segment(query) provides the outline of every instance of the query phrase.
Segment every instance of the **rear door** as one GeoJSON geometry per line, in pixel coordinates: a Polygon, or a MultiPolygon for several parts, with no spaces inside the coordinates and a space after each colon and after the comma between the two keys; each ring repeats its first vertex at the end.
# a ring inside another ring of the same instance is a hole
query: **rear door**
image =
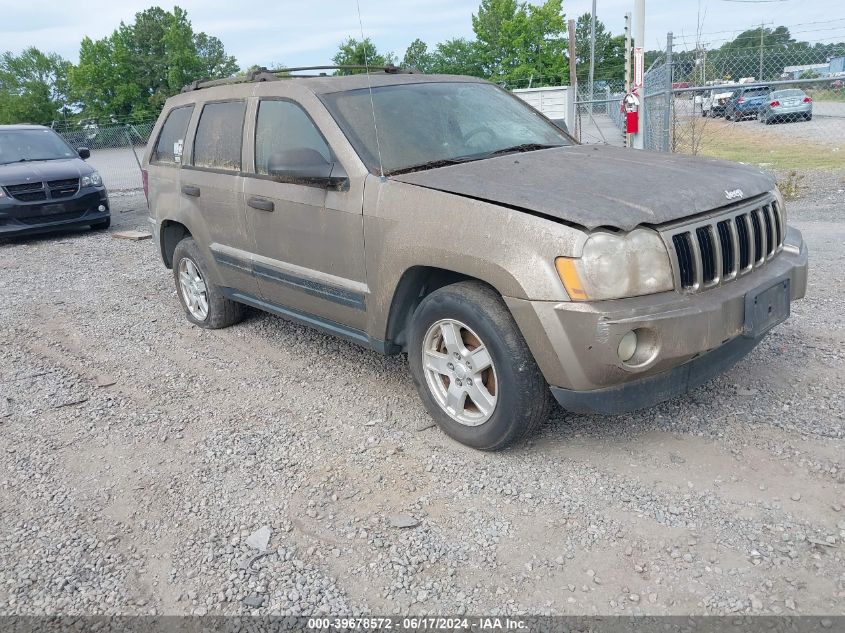
{"type": "Polygon", "coordinates": [[[243,183],[242,168],[243,161],[242,152],[246,100],[234,100],[204,102],[194,133],[190,164],[183,166],[180,189],[182,205],[188,217],[200,217],[205,233],[201,241],[201,247],[207,247],[216,265],[220,283],[224,286],[252,293],[257,292],[257,285],[251,271],[250,254],[252,239],[245,222],[242,200],[243,183]]]}
{"type": "Polygon", "coordinates": [[[274,156],[284,152],[289,155],[318,153],[337,170],[343,170],[343,166],[314,122],[301,105],[294,101],[280,98],[263,98],[257,101],[253,140],[252,173],[245,179],[244,198],[247,220],[254,244],[253,266],[263,300],[276,306],[283,306],[304,317],[316,317],[331,329],[333,323],[357,330],[364,330],[366,285],[364,258],[362,195],[363,182],[353,181],[341,190],[329,190],[324,186],[305,183],[281,182],[269,174],[268,166],[274,156]]]}
{"type": "Polygon", "coordinates": [[[158,222],[172,216],[178,212],[181,198],[180,187],[180,170],[187,131],[194,109],[194,104],[174,107],[167,113],[166,118],[150,151],[147,165],[149,206],[153,218],[158,222]]]}

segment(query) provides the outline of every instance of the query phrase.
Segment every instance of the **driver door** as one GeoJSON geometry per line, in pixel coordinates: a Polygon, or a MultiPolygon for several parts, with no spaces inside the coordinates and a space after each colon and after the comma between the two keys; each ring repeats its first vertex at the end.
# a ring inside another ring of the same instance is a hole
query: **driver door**
{"type": "Polygon", "coordinates": [[[307,320],[315,319],[324,326],[340,325],[357,330],[365,329],[365,309],[366,283],[364,261],[363,218],[359,187],[345,190],[329,190],[326,185],[307,181],[283,182],[269,172],[275,157],[319,156],[342,169],[334,153],[313,121],[298,103],[285,99],[268,98],[258,100],[254,128],[254,157],[252,173],[246,176],[243,193],[248,225],[254,245],[253,265],[262,301],[292,312],[294,317],[307,320]]]}

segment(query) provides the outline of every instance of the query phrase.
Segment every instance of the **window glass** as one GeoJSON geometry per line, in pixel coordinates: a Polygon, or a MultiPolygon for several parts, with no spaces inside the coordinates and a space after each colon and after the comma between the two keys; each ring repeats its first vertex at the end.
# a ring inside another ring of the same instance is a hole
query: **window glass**
{"type": "Polygon", "coordinates": [[[175,108],[169,113],[160,133],[152,157],[152,161],[180,164],[181,160],[186,132],[193,110],[193,105],[175,108]]]}
{"type": "Polygon", "coordinates": [[[246,105],[244,101],[230,101],[232,102],[209,103],[204,106],[198,124],[194,142],[193,165],[200,167],[237,171],[241,170],[241,157],[244,114],[246,105]]]}
{"type": "Polygon", "coordinates": [[[269,100],[262,100],[259,105],[256,132],[255,160],[257,174],[268,175],[268,160],[275,154],[286,152],[297,152],[301,150],[312,150],[318,152],[328,163],[333,161],[331,150],[311,120],[300,106],[289,101],[269,100]]]}
{"type": "Polygon", "coordinates": [[[322,99],[358,153],[373,173],[378,173],[380,155],[383,169],[387,173],[439,161],[481,159],[487,154],[522,145],[566,146],[572,144],[570,138],[529,105],[492,84],[471,82],[424,82],[422,83],[373,87],[371,96],[369,89],[343,91],[324,95],[322,99]],[[378,126],[378,139],[375,132],[374,117],[378,126]]]}
{"type": "Polygon", "coordinates": [[[77,152],[52,130],[48,129],[7,129],[0,128],[0,165],[24,161],[52,160],[69,158],[78,156],[77,152]]]}

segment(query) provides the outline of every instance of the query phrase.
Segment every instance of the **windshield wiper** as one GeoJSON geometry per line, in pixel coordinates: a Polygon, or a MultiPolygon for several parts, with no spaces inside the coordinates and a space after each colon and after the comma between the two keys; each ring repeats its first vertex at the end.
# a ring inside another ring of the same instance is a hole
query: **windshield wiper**
{"type": "Polygon", "coordinates": [[[563,147],[565,145],[557,144],[525,143],[492,151],[484,155],[483,158],[487,158],[504,155],[512,153],[517,153],[534,151],[543,149],[547,149],[559,147],[563,147]]]}
{"type": "Polygon", "coordinates": [[[395,175],[417,171],[432,169],[440,167],[458,164],[482,159],[488,157],[485,155],[473,155],[444,159],[438,159],[402,168],[396,169],[386,173],[386,175],[395,175]]]}

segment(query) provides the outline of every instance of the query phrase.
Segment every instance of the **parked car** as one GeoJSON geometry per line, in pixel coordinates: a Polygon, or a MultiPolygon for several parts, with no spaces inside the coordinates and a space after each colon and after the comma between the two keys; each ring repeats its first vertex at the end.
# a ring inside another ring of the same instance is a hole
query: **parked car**
{"type": "Polygon", "coordinates": [[[111,225],[108,194],[99,174],[83,161],[91,155],[87,147],[73,148],[51,129],[35,125],[0,125],[0,237],[5,237],[87,225],[94,229],[104,229],[111,225]]]}
{"type": "Polygon", "coordinates": [[[813,104],[812,98],[800,89],[786,89],[772,92],[759,108],[758,118],[762,123],[769,124],[779,121],[794,121],[803,120],[808,121],[812,119],[813,104]]]}
{"type": "Polygon", "coordinates": [[[734,91],[720,87],[722,88],[712,89],[704,95],[701,102],[702,116],[716,118],[724,115],[726,103],[734,96],[734,91]]]}
{"type": "MultiPolygon", "coordinates": [[[[537,428],[547,417],[551,395],[569,411],[616,414],[651,405],[700,385],[744,356],[789,313],[790,302],[805,295],[808,253],[799,231],[787,227],[786,208],[774,180],[758,169],[727,162],[577,143],[532,108],[494,84],[475,78],[391,72],[364,75],[285,78],[265,73],[255,78],[193,84],[167,101],[154,130],[143,167],[155,239],[189,322],[208,329],[237,324],[246,305],[316,328],[386,354],[407,353],[411,374],[427,411],[448,435],[476,449],[500,449],[537,428]]],[[[341,393],[343,384],[324,384],[318,368],[309,378],[317,389],[341,393]]]]}
{"type": "Polygon", "coordinates": [[[771,91],[770,87],[764,86],[754,86],[739,88],[725,105],[725,119],[731,121],[740,121],[747,118],[756,118],[760,107],[768,97],[771,91]]]}

